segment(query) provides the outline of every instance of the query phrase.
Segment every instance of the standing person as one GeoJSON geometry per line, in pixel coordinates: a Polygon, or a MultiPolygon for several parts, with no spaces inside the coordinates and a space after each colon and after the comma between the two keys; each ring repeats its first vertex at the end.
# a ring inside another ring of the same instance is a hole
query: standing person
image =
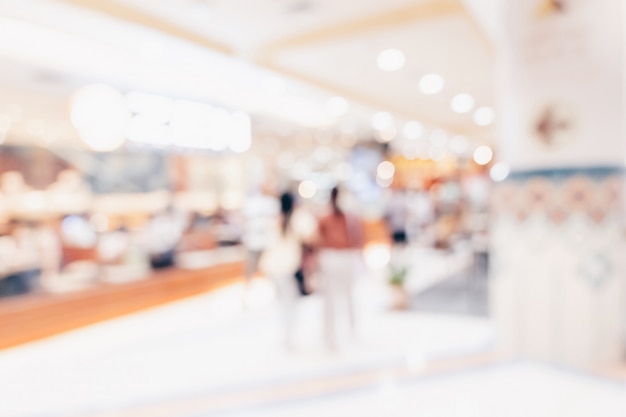
{"type": "Polygon", "coordinates": [[[338,204],[339,189],[335,187],[331,190],[330,201],[330,213],[320,219],[319,224],[319,266],[325,283],[325,323],[326,343],[331,350],[337,350],[338,322],[343,316],[347,319],[350,331],[355,334],[355,318],[353,298],[353,285],[355,266],[364,242],[363,229],[360,219],[343,211],[338,204]]]}
{"type": "Polygon", "coordinates": [[[283,193],[280,199],[280,220],[277,227],[271,235],[269,245],[260,258],[260,269],[275,282],[280,303],[282,307],[285,346],[290,350],[293,346],[293,337],[295,305],[299,296],[297,284],[294,275],[301,265],[302,253],[302,243],[293,227],[292,215],[294,206],[294,196],[289,193],[283,193]]]}

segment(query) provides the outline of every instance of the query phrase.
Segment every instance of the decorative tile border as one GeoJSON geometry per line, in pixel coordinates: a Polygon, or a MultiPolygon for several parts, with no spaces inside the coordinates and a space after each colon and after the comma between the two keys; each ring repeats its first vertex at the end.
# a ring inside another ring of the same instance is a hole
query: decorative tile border
{"type": "Polygon", "coordinates": [[[625,171],[622,167],[594,167],[590,168],[546,170],[519,172],[512,173],[506,181],[494,187],[491,200],[491,210],[493,215],[514,215],[518,221],[522,222],[532,215],[541,214],[546,215],[551,222],[558,225],[568,217],[576,213],[584,214],[597,224],[601,223],[610,215],[616,214],[621,215],[625,171]]]}
{"type": "Polygon", "coordinates": [[[562,168],[549,169],[527,170],[522,170],[512,171],[508,176],[507,181],[523,181],[537,177],[544,177],[553,181],[562,181],[570,177],[580,175],[595,179],[599,179],[614,175],[622,175],[626,174],[626,168],[618,166],[594,166],[590,167],[562,168]]]}

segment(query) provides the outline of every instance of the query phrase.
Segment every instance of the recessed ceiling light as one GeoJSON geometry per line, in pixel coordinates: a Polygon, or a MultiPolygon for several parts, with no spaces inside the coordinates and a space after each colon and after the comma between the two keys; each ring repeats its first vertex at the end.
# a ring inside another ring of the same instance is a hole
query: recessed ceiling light
{"type": "Polygon", "coordinates": [[[337,117],[342,116],[346,114],[349,108],[349,103],[345,98],[338,96],[330,98],[327,103],[327,107],[329,111],[332,115],[337,117]]]}
{"type": "Polygon", "coordinates": [[[500,182],[505,180],[508,176],[510,172],[508,165],[502,162],[498,162],[491,167],[490,171],[490,175],[491,179],[495,182],[500,182]]]}
{"type": "Polygon", "coordinates": [[[405,56],[403,52],[397,49],[388,49],[381,52],[378,56],[377,62],[380,70],[387,71],[396,71],[400,69],[404,66],[405,60],[405,56]]]}
{"type": "Polygon", "coordinates": [[[475,162],[479,165],[484,165],[488,164],[491,160],[493,156],[493,152],[489,146],[483,145],[476,148],[473,154],[473,158],[475,162]]]}
{"type": "Polygon", "coordinates": [[[386,130],[392,127],[393,123],[393,118],[390,113],[386,112],[377,112],[373,117],[372,121],[372,125],[376,130],[381,131],[386,130]]]}
{"type": "Polygon", "coordinates": [[[475,104],[474,98],[469,94],[462,93],[457,95],[453,97],[450,104],[453,111],[457,113],[466,113],[472,110],[475,104]]]}
{"type": "Polygon", "coordinates": [[[495,113],[493,109],[489,107],[481,107],[476,109],[473,115],[474,122],[480,126],[487,126],[493,123],[495,117],[495,113]]]}
{"type": "Polygon", "coordinates": [[[433,95],[441,92],[443,88],[445,83],[443,77],[437,74],[427,74],[422,77],[419,82],[419,88],[422,93],[428,95],[433,95]]]}

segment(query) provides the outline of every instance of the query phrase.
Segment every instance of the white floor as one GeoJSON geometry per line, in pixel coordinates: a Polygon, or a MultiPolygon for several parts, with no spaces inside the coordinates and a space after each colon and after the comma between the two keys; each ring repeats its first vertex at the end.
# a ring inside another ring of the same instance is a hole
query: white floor
{"type": "MultiPolygon", "coordinates": [[[[286,352],[281,342],[278,312],[273,301],[273,286],[259,279],[246,294],[242,285],[234,285],[214,292],[79,330],[39,342],[0,352],[0,417],[63,417],[95,415],[118,416],[118,410],[130,410],[153,404],[164,404],[281,384],[334,377],[363,371],[388,369],[407,366],[418,370],[431,361],[487,351],[495,338],[490,322],[485,319],[389,312],[387,286],[373,275],[363,279],[357,289],[359,327],[357,339],[345,340],[339,353],[331,354],[324,349],[321,337],[321,300],[315,296],[302,299],[297,316],[298,330],[296,351],[286,352]],[[244,297],[249,308],[242,308],[244,297]]],[[[626,417],[626,385],[533,363],[514,362],[435,376],[399,381],[384,378],[371,386],[333,394],[226,409],[224,413],[160,414],[193,417],[220,415],[239,416],[516,416],[574,417],[579,416],[626,417]]]]}
{"type": "Polygon", "coordinates": [[[358,339],[346,341],[338,354],[328,354],[322,342],[322,301],[316,297],[303,298],[299,307],[297,345],[294,352],[285,352],[281,342],[278,312],[273,303],[273,286],[264,280],[257,281],[248,296],[249,310],[242,310],[243,286],[235,285],[215,292],[75,331],[43,341],[0,352],[0,417],[78,415],[94,410],[113,409],[198,394],[311,377],[396,365],[408,361],[416,363],[445,356],[484,350],[491,340],[492,332],[488,321],[388,312],[386,288],[372,278],[358,286],[358,339]]]}

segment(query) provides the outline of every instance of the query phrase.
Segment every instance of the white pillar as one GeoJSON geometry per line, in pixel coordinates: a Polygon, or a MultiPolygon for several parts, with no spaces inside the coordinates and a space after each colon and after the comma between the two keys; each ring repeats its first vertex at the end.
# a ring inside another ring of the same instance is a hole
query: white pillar
{"type": "Polygon", "coordinates": [[[501,3],[502,41],[498,48],[498,78],[500,158],[512,168],[509,178],[495,187],[493,196],[491,248],[493,259],[490,275],[492,312],[498,328],[500,348],[508,353],[578,366],[593,366],[617,362],[623,358],[626,323],[625,305],[626,255],[623,220],[624,161],[626,154],[623,59],[622,0],[508,0],[501,3]]]}

